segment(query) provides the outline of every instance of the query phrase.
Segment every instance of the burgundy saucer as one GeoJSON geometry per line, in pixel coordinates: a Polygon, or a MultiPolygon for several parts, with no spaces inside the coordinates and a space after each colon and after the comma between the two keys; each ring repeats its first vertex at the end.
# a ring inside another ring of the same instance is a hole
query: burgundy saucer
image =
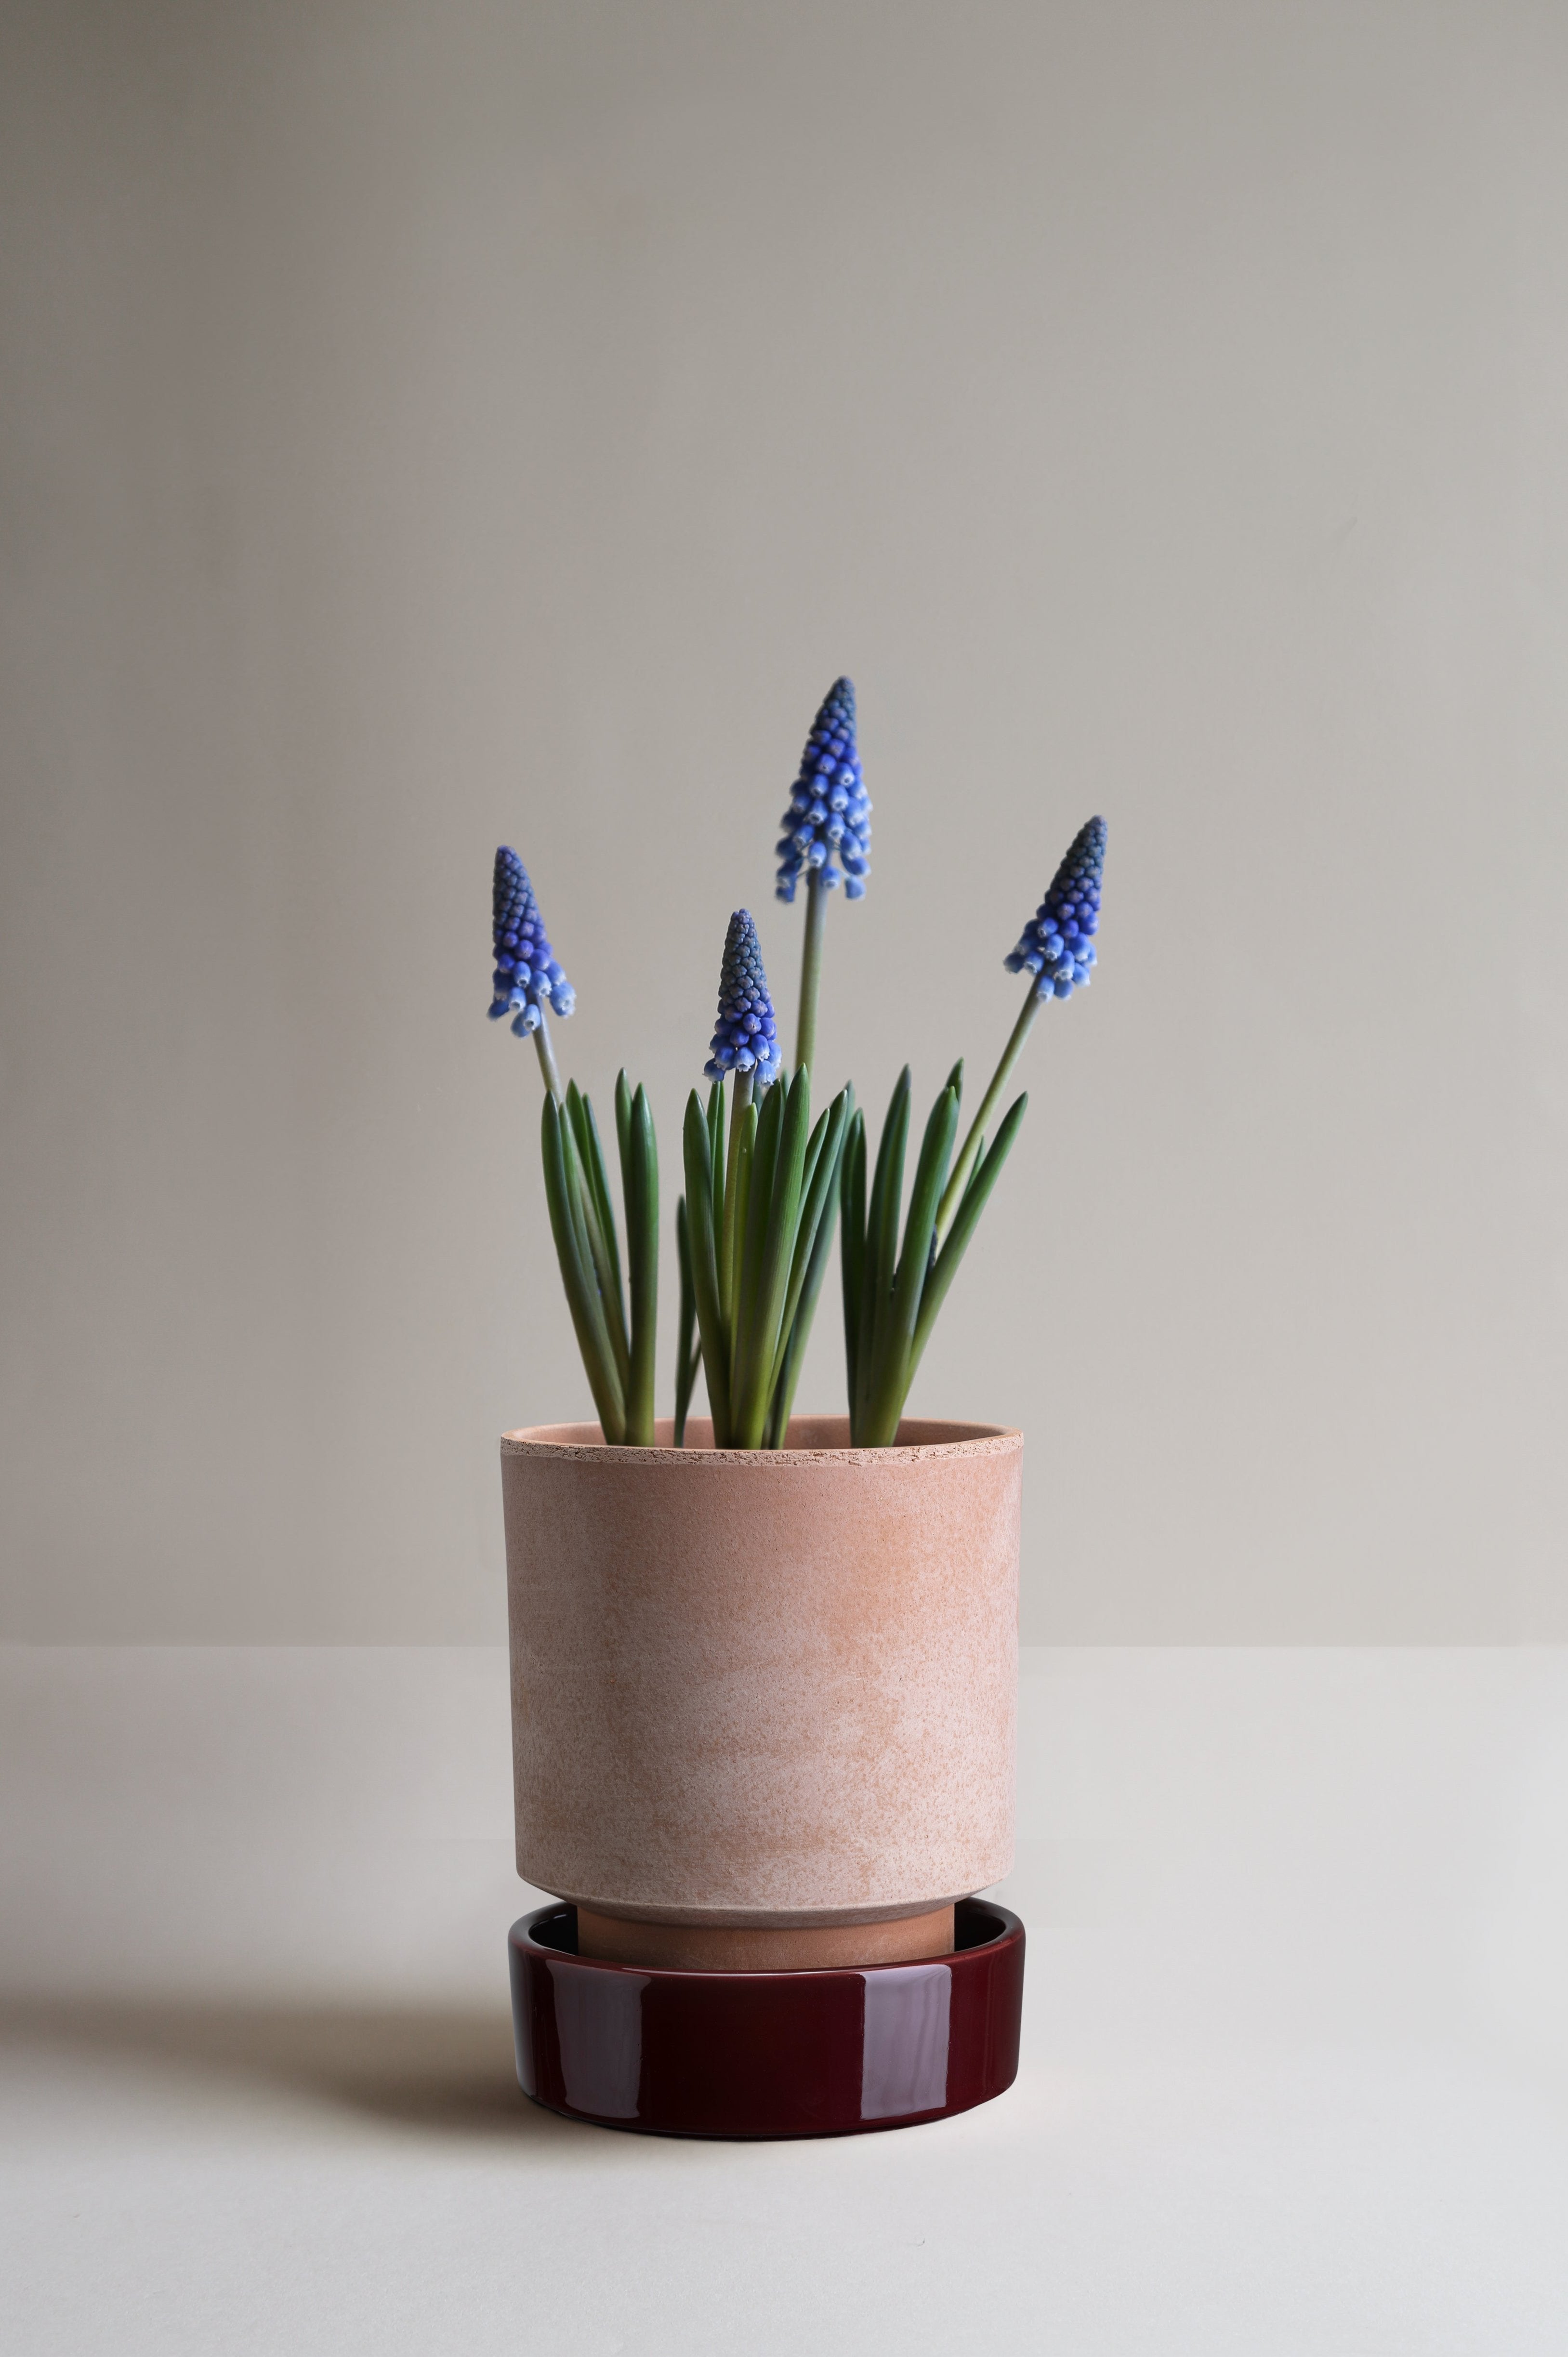
{"type": "Polygon", "coordinates": [[[954,1953],[924,1962],[796,1972],[682,1971],[636,1967],[577,1956],[575,1909],[563,1902],[545,1907],[512,1925],[510,1946],[518,2079],[525,2094],[573,2119],[623,2128],[695,2136],[783,2138],[886,2130],[961,2113],[1001,2094],[1016,2076],[1026,1940],[1020,1919],[987,1900],[958,1902],[954,1953]]]}

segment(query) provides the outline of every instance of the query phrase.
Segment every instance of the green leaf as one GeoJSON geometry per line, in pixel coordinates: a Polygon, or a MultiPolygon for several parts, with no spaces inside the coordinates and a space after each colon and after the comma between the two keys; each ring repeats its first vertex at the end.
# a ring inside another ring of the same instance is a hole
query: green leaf
{"type": "Polygon", "coordinates": [[[866,1216],[865,1114],[857,1108],[852,1110],[841,1158],[840,1191],[843,1223],[841,1270],[845,1336],[848,1406],[853,1434],[858,1392],[858,1375],[866,1216]]]}
{"type": "Polygon", "coordinates": [[[950,1084],[938,1096],[926,1126],[888,1312],[879,1340],[871,1389],[866,1445],[888,1445],[894,1440],[911,1375],[909,1357],[922,1295],[929,1267],[936,1214],[958,1125],[959,1103],[957,1092],[950,1084]]]}
{"type": "Polygon", "coordinates": [[[615,1106],[618,1150],[624,1175],[628,1147],[631,1118],[632,1096],[624,1066],[618,1074],[615,1094],[615,1106]]]}
{"type": "Polygon", "coordinates": [[[683,1447],[688,1413],[701,1356],[700,1346],[695,1340],[696,1302],[692,1273],[692,1256],[686,1199],[683,1193],[678,1200],[676,1221],[677,1253],[680,1274],[680,1296],[675,1384],[673,1446],[683,1447]]]}
{"type": "MultiPolygon", "coordinates": [[[[790,1082],[776,1082],[768,1094],[783,1102],[775,1123],[771,1178],[763,1225],[761,1261],[743,1361],[738,1420],[746,1447],[762,1447],[780,1346],[781,1321],[791,1274],[801,1209],[803,1171],[810,1130],[810,1078],[802,1066],[790,1082]]],[[[765,1151],[759,1127],[759,1168],[765,1151]]]]}
{"type": "Polygon", "coordinates": [[[756,1446],[740,1436],[750,1428],[752,1415],[747,1381],[761,1311],[761,1289],[773,1188],[786,1092],[781,1085],[767,1089],[759,1109],[754,1101],[751,1110],[756,1127],[746,1163],[744,1222],[737,1219],[737,1282],[732,1339],[732,1418],[736,1446],[756,1446]]]}
{"type": "Polygon", "coordinates": [[[949,1232],[924,1286],[920,1310],[913,1336],[908,1365],[909,1381],[914,1375],[948,1290],[1020,1128],[1029,1100],[1025,1092],[1010,1107],[1000,1126],[993,1146],[978,1159],[949,1232]]]}
{"type": "Polygon", "coordinates": [[[628,1445],[653,1446],[654,1424],[658,1276],[659,1182],[655,1129],[645,1089],[639,1084],[632,1100],[622,1154],[622,1178],[626,1211],[631,1320],[630,1370],[626,1400],[626,1439],[628,1445]]]}
{"type": "Polygon", "coordinates": [[[547,1094],[543,1102],[542,1147],[547,1203],[565,1294],[585,1372],[607,1444],[618,1445],[624,1432],[624,1402],[617,1367],[604,1322],[602,1304],[575,1198],[581,1184],[570,1125],[554,1098],[547,1094]]]}
{"type": "Polygon", "coordinates": [[[906,1065],[896,1085],[878,1149],[868,1214],[860,1319],[855,1419],[858,1431],[868,1416],[872,1389],[880,1362],[897,1264],[899,1218],[910,1109],[911,1072],[906,1065]]]}
{"type": "Polygon", "coordinates": [[[729,1446],[729,1363],[726,1334],[721,1308],[718,1266],[718,1244],[714,1224],[713,1182],[708,1125],[695,1090],[689,1097],[683,1128],[683,1155],[693,1285],[716,1448],[729,1446]]]}
{"type": "Polygon", "coordinates": [[[835,1218],[839,1187],[839,1163],[850,1118],[850,1092],[846,1088],[820,1118],[812,1135],[802,1177],[802,1195],[769,1388],[770,1394],[779,1380],[784,1357],[791,1343],[819,1231],[824,1217],[835,1218]]]}
{"type": "Polygon", "coordinates": [[[564,1103],[569,1125],[568,1141],[576,1153],[582,1230],[595,1274],[608,1337],[623,1390],[629,1377],[629,1355],[615,1222],[606,1168],[591,1104],[572,1081],[566,1088],[564,1103]]]}
{"type": "Polygon", "coordinates": [[[757,1109],[748,1089],[744,1095],[739,1077],[731,1094],[729,1130],[723,1189],[723,1212],[720,1265],[721,1296],[727,1329],[733,1340],[738,1311],[738,1296],[745,1229],[743,1160],[748,1157],[756,1135],[757,1109]]]}
{"type": "Polygon", "coordinates": [[[772,1399],[768,1414],[768,1447],[783,1447],[796,1389],[829,1260],[839,1210],[841,1161],[853,1112],[852,1094],[846,1088],[830,1109],[828,1132],[818,1160],[811,1193],[801,1215],[781,1331],[779,1352],[772,1382],[772,1399]]]}
{"type": "Polygon", "coordinates": [[[818,1299],[831,1256],[832,1242],[838,1217],[838,1191],[835,1187],[818,1227],[796,1314],[790,1327],[777,1381],[769,1417],[768,1447],[783,1448],[795,1394],[818,1299]]]}

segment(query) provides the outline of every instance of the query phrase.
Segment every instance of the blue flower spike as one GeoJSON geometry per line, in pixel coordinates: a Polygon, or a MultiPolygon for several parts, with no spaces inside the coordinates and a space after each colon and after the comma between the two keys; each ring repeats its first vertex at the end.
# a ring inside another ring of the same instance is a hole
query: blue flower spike
{"type": "Polygon", "coordinates": [[[731,916],[722,962],[717,1019],[704,1076],[716,1082],[731,1072],[751,1077],[755,1085],[765,1086],[779,1076],[782,1064],[776,1021],[754,921],[748,910],[739,909],[731,916]]]}
{"type": "Polygon", "coordinates": [[[1105,819],[1095,815],[1079,829],[1045,897],[1004,964],[1009,972],[1027,971],[1036,977],[1036,997],[1069,999],[1075,988],[1087,985],[1097,956],[1092,938],[1098,928],[1107,832],[1105,819]]]}
{"type": "Polygon", "coordinates": [[[488,1011],[492,1021],[512,1015],[511,1030],[521,1039],[538,1030],[546,1007],[564,1019],[574,1012],[576,995],[552,951],[530,878],[517,853],[504,845],[496,851],[493,886],[493,997],[488,1011]]]}
{"type": "Polygon", "coordinates": [[[863,897],[869,867],[871,802],[865,792],[855,737],[855,697],[852,681],[843,676],[836,680],[818,712],[805,747],[790,802],[780,821],[777,897],[792,903],[800,879],[815,869],[829,889],[843,881],[849,899],[863,897]]]}
{"type": "Polygon", "coordinates": [[[1027,972],[1031,982],[1012,1032],[949,1176],[938,1209],[935,1232],[940,1244],[957,1221],[987,1136],[1003,1135],[993,1126],[1004,1091],[1042,1003],[1067,998],[1088,983],[1097,956],[1092,938],[1098,928],[1107,833],[1105,819],[1096,815],[1084,823],[1075,835],[1035,916],[1029,920],[1017,944],[1003,962],[1009,972],[1027,972]]]}

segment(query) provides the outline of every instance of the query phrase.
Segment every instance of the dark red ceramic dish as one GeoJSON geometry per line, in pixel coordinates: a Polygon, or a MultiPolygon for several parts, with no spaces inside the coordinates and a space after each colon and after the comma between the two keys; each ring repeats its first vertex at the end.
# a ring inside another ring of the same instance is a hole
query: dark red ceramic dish
{"type": "Polygon", "coordinates": [[[751,1974],[637,1968],[577,1956],[575,1910],[555,1903],[519,1921],[509,1934],[517,2068],[523,2093],[552,2110],[588,2123],[649,2132],[739,2138],[827,2136],[895,2128],[965,2111],[1004,2092],[1017,2071],[1026,1933],[1018,1918],[987,1900],[965,1900],[957,1906],[955,1952],[927,1962],[843,1969],[751,1974]]]}

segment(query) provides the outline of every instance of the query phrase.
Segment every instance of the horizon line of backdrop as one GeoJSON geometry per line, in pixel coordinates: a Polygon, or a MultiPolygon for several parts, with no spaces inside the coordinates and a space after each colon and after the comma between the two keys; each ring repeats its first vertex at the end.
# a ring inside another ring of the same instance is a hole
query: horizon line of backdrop
{"type": "MultiPolygon", "coordinates": [[[[496,1435],[591,1412],[553,1264],[538,1167],[535,1059],[486,1019],[491,853],[517,845],[580,1003],[559,1052],[605,1106],[624,1060],[659,1117],[665,1203],[660,1413],[671,1395],[680,1109],[704,1060],[727,915],[748,905],[790,1030],[802,916],[771,898],[775,827],[818,699],[851,673],[875,821],[868,897],[830,909],[820,1073],[880,1112],[906,1057],[924,1106],[960,1052],[974,1085],[1002,1046],[1022,994],[1001,963],[1083,818],[1110,821],[1101,959],[1092,990],[1045,1013],[1026,1052],[1029,1119],[918,1378],[910,1410],[1017,1423],[1026,1434],[1024,1635],[1036,1641],[1488,1642],[1568,1638],[1568,15],[1521,0],[1338,0],[1260,10],[1244,0],[834,0],[784,9],[352,0],[13,0],[3,15],[5,636],[5,1635],[55,1641],[491,1641],[505,1627],[496,1435]]],[[[832,1410],[843,1383],[832,1278],[799,1403],[832,1410]]]]}

